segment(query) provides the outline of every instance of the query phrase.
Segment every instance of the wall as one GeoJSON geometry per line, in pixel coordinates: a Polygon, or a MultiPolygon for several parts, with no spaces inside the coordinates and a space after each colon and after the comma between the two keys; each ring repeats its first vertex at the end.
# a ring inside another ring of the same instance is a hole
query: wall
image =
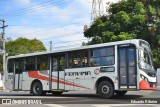
{"type": "Polygon", "coordinates": [[[0,88],[3,87],[2,76],[0,72],[0,88]]]}
{"type": "Polygon", "coordinates": [[[160,68],[158,68],[157,71],[157,83],[160,84],[160,68]]]}

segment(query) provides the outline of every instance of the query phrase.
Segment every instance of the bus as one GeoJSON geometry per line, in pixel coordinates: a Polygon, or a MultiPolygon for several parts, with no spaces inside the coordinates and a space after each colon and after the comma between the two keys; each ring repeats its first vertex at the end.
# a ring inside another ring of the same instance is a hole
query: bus
{"type": "Polygon", "coordinates": [[[123,95],[127,93],[127,91],[146,90],[155,90],[157,86],[156,75],[153,65],[153,59],[150,46],[146,41],[139,39],[133,39],[131,40],[120,41],[86,46],[82,46],[78,48],[60,49],[54,51],[48,52],[43,52],[27,54],[15,56],[9,56],[6,63],[5,82],[5,88],[10,90],[17,91],[29,91],[34,95],[44,95],[47,93],[51,93],[54,95],[60,95],[64,92],[72,91],[85,90],[92,90],[101,97],[106,98],[111,98],[115,94],[119,95],[123,95]]]}

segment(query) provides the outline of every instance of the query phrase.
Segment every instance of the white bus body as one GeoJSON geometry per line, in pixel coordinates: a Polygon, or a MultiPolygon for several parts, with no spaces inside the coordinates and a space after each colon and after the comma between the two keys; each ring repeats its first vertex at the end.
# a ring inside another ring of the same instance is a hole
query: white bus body
{"type": "Polygon", "coordinates": [[[46,52],[36,53],[14,56],[9,56],[7,59],[7,66],[5,74],[5,88],[16,91],[30,91],[35,95],[41,95],[47,92],[51,92],[54,94],[60,94],[65,91],[78,90],[95,90],[101,96],[105,98],[109,98],[113,96],[114,92],[118,95],[124,94],[130,90],[154,90],[156,87],[156,74],[152,65],[152,57],[151,50],[149,45],[146,41],[138,39],[132,39],[134,40],[129,40],[114,42],[93,45],[85,46],[78,48],[59,50],[51,52],[46,52]]]}

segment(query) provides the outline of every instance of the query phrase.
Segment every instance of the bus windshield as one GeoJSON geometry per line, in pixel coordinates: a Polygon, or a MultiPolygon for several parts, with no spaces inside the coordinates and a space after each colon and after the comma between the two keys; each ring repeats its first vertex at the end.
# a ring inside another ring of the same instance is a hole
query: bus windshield
{"type": "Polygon", "coordinates": [[[141,48],[139,54],[140,58],[140,62],[139,65],[140,63],[140,67],[141,69],[150,70],[154,70],[153,66],[152,57],[151,51],[148,50],[144,48],[144,50],[141,50],[141,48]]]}

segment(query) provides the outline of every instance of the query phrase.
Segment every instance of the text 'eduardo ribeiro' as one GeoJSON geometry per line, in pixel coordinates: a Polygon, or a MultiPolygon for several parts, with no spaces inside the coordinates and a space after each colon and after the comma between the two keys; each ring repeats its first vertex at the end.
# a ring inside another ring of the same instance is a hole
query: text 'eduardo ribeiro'
{"type": "Polygon", "coordinates": [[[157,100],[153,100],[145,99],[144,100],[142,99],[140,100],[131,100],[131,103],[134,104],[157,104],[159,102],[157,100]]]}

